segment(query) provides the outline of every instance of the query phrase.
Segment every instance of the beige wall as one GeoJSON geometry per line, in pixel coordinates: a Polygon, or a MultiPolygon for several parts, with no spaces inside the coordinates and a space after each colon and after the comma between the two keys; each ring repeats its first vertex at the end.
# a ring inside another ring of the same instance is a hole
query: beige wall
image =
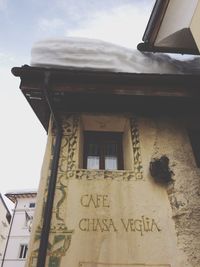
{"type": "Polygon", "coordinates": [[[200,51],[200,33],[199,29],[200,19],[200,1],[198,1],[198,4],[194,14],[192,18],[191,23],[190,29],[194,38],[194,39],[199,51],[200,51]]]}
{"type": "Polygon", "coordinates": [[[170,47],[194,48],[196,44],[200,51],[200,34],[199,30],[200,18],[200,0],[170,0],[164,17],[157,36],[155,41],[155,45],[159,46],[170,47]]]}
{"type": "Polygon", "coordinates": [[[163,20],[158,37],[157,38],[157,42],[159,42],[163,39],[172,34],[185,28],[189,28],[190,22],[191,24],[192,17],[194,13],[199,0],[189,0],[191,1],[185,0],[170,0],[169,4],[167,8],[166,14],[163,20]]]}
{"type": "Polygon", "coordinates": [[[6,217],[6,216],[8,212],[6,208],[4,202],[3,204],[2,195],[0,198],[0,264],[3,257],[6,244],[9,230],[10,226],[10,225],[6,217]]]}
{"type": "MultiPolygon", "coordinates": [[[[196,167],[185,128],[184,123],[177,119],[136,118],[131,114],[66,114],[63,118],[63,128],[64,132],[61,147],[59,166],[49,242],[51,248],[46,261],[46,266],[52,267],[57,266],[85,267],[118,266],[181,267],[195,267],[200,266],[200,254],[196,248],[200,237],[198,222],[198,209],[200,202],[198,195],[199,171],[196,167]],[[82,140],[82,130],[124,131],[125,170],[115,171],[96,171],[80,169],[82,140]],[[162,186],[155,183],[149,172],[149,164],[152,158],[160,156],[164,154],[170,158],[170,166],[174,173],[174,182],[168,186],[162,186]]],[[[54,138],[50,130],[44,162],[32,235],[29,258],[26,266],[32,267],[36,265],[43,204],[46,198],[47,180],[50,173],[50,161],[52,157],[52,144],[54,138]]]]}

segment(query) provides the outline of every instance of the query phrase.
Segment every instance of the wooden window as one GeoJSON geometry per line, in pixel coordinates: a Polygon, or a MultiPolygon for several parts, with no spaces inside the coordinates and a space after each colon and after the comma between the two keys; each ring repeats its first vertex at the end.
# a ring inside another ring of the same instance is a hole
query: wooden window
{"type": "Polygon", "coordinates": [[[189,131],[189,136],[190,140],[194,155],[197,167],[200,168],[200,130],[189,130],[188,133],[189,131]]]}
{"type": "Polygon", "coordinates": [[[20,250],[19,257],[20,259],[25,258],[26,258],[28,247],[28,245],[26,244],[21,244],[20,246],[20,250]]]}
{"type": "Polygon", "coordinates": [[[89,169],[97,169],[112,170],[116,170],[123,169],[122,143],[122,133],[108,132],[96,132],[88,131],[84,133],[84,168],[89,169]]]}

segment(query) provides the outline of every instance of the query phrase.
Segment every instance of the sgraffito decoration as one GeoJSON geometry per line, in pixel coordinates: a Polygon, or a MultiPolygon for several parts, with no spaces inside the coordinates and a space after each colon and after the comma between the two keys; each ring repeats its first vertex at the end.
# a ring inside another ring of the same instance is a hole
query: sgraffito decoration
{"type": "Polygon", "coordinates": [[[61,259],[66,253],[69,248],[71,241],[73,230],[69,230],[65,223],[67,216],[66,202],[67,198],[68,190],[68,180],[66,174],[78,168],[78,160],[76,152],[77,150],[78,135],[79,115],[77,114],[66,114],[62,119],[63,134],[60,152],[60,157],[59,161],[57,181],[56,186],[56,190],[54,200],[54,205],[53,212],[52,216],[51,229],[49,237],[49,242],[48,253],[49,259],[48,267],[60,266],[61,259]]]}
{"type": "MultiPolygon", "coordinates": [[[[74,229],[68,229],[66,224],[67,212],[66,203],[67,205],[68,185],[70,179],[84,180],[105,179],[109,180],[114,179],[122,181],[141,180],[143,179],[143,173],[138,126],[135,118],[130,119],[133,153],[134,169],[132,170],[106,171],[108,170],[94,170],[78,169],[78,133],[80,121],[80,115],[75,113],[76,114],[65,114],[62,118],[62,129],[63,133],[61,145],[55,194],[54,201],[48,245],[46,264],[46,266],[53,267],[59,267],[61,263],[62,258],[66,253],[70,246],[74,229]]],[[[36,267],[37,262],[37,258],[40,241],[42,220],[43,220],[42,215],[36,231],[30,259],[29,263],[29,267],[36,267]]],[[[47,197],[49,179],[51,172],[51,164],[54,152],[55,136],[55,132],[53,128],[52,133],[52,145],[51,156],[49,160],[49,172],[43,198],[43,206],[41,214],[43,213],[47,197]]]]}
{"type": "Polygon", "coordinates": [[[136,177],[134,171],[126,171],[122,170],[118,171],[98,170],[93,170],[79,169],[74,172],[74,178],[78,179],[79,180],[92,180],[99,179],[114,180],[123,181],[136,180],[136,177]]]}
{"type": "Polygon", "coordinates": [[[131,132],[132,140],[133,152],[134,170],[135,175],[136,179],[143,179],[143,171],[141,155],[140,142],[139,137],[139,133],[137,119],[134,117],[133,116],[130,120],[131,132]]]}
{"type": "Polygon", "coordinates": [[[120,170],[116,171],[100,170],[95,170],[79,169],[68,174],[68,178],[72,177],[77,179],[84,180],[104,179],[125,180],[123,181],[136,180],[143,180],[143,171],[142,160],[140,144],[139,133],[138,125],[136,117],[131,117],[130,119],[131,135],[132,141],[134,170],[120,170]]]}
{"type": "Polygon", "coordinates": [[[78,159],[76,154],[78,138],[78,129],[79,119],[80,119],[78,114],[66,114],[68,115],[63,116],[62,122],[63,128],[63,135],[61,147],[60,158],[58,172],[65,172],[70,170],[74,170],[78,168],[78,159]]]}
{"type": "Polygon", "coordinates": [[[91,262],[79,262],[79,267],[92,267],[94,266],[99,267],[103,266],[101,267],[127,267],[125,266],[130,267],[171,267],[171,265],[169,264],[153,264],[137,263],[131,263],[133,264],[129,263],[130,264],[124,263],[117,264],[115,263],[107,263],[91,262]]]}
{"type": "MultiPolygon", "coordinates": [[[[63,134],[61,145],[57,179],[53,210],[52,215],[50,231],[49,236],[47,253],[46,266],[53,267],[59,267],[61,262],[62,257],[65,255],[70,246],[73,230],[69,230],[65,223],[67,215],[66,213],[67,211],[65,207],[68,191],[68,180],[67,173],[71,177],[69,172],[77,169],[77,160],[75,156],[77,148],[79,114],[68,114],[62,118],[63,134]]],[[[37,263],[37,258],[40,241],[42,220],[42,216],[41,217],[40,225],[37,228],[36,232],[30,260],[30,267],[35,267],[37,263]]],[[[53,137],[50,163],[49,166],[49,177],[47,178],[47,182],[44,194],[43,203],[42,214],[45,206],[47,195],[49,179],[51,171],[51,163],[53,156],[54,147],[55,139],[53,129],[53,137]]]]}

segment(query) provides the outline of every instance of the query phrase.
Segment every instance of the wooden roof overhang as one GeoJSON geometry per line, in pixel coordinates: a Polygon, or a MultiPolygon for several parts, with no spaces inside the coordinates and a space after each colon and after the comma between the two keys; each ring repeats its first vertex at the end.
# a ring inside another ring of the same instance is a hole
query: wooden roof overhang
{"type": "Polygon", "coordinates": [[[16,76],[21,78],[20,89],[44,127],[47,131],[50,114],[47,102],[44,95],[44,81],[45,73],[49,73],[49,85],[48,89],[50,93],[54,108],[58,112],[131,112],[142,114],[154,114],[187,113],[200,113],[200,75],[194,74],[156,74],[122,73],[94,70],[62,68],[32,67],[26,65],[21,67],[14,67],[11,72],[16,76]]]}

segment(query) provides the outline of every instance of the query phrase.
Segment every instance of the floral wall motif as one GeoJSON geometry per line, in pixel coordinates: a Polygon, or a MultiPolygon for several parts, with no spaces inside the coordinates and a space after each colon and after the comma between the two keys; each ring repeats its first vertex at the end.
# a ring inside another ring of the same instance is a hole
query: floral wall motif
{"type": "Polygon", "coordinates": [[[143,179],[143,171],[141,155],[140,143],[139,136],[139,132],[137,119],[136,117],[132,117],[130,120],[131,129],[131,133],[133,149],[133,153],[134,167],[134,171],[136,179],[143,179]]]}
{"type": "MultiPolygon", "coordinates": [[[[75,152],[77,149],[77,134],[79,117],[75,114],[68,114],[62,117],[63,134],[61,146],[56,187],[53,210],[48,244],[48,249],[47,254],[46,265],[50,267],[59,266],[62,256],[64,256],[70,245],[71,241],[71,237],[73,233],[73,230],[69,230],[65,223],[66,214],[64,206],[67,198],[68,180],[66,174],[68,173],[67,170],[72,170],[76,168],[75,152]]],[[[41,215],[39,227],[38,225],[35,235],[35,241],[32,250],[30,263],[30,267],[36,266],[37,262],[37,258],[40,241],[41,230],[41,226],[43,222],[41,215]]],[[[47,177],[47,181],[43,199],[42,215],[44,210],[47,197],[48,187],[51,171],[51,162],[53,157],[55,140],[54,131],[52,129],[53,135],[51,147],[51,157],[49,165],[49,176],[47,177]]]]}

